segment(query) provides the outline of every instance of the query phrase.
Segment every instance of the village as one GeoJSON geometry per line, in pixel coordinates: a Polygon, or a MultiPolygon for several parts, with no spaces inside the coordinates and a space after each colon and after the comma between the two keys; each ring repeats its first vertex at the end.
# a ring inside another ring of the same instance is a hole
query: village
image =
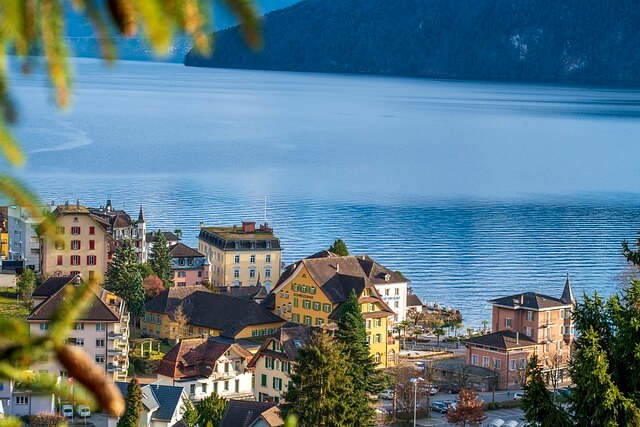
{"type": "MultiPolygon", "coordinates": [[[[575,333],[571,313],[576,303],[569,276],[552,297],[514,288],[517,293],[489,301],[491,321],[480,326],[464,327],[464,313],[426,302],[412,291],[411,279],[365,254],[351,254],[341,240],[285,267],[279,237],[269,225],[246,220],[236,225],[200,225],[197,248],[183,244],[180,230],[154,230],[149,226],[142,206],[135,216],[114,207],[111,200],[98,207],[86,207],[79,202],[41,206],[41,217],[20,206],[0,207],[2,268],[0,308],[26,324],[31,335],[46,334],[58,308],[75,288],[91,285],[92,298],[68,335],[66,342],[89,354],[126,396],[128,383],[134,377],[142,384],[144,425],[163,427],[180,426],[187,407],[215,395],[228,401],[220,426],[284,426],[278,409],[296,371],[299,350],[305,347],[315,334],[332,334],[351,293],[356,294],[364,323],[367,347],[376,365],[392,379],[384,390],[371,398],[380,425],[403,414],[414,419],[432,417],[425,425],[445,425],[442,416],[456,404],[456,397],[463,389],[474,388],[488,409],[503,409],[491,416],[520,416],[511,408],[517,408],[530,356],[537,355],[547,384],[559,397],[568,392],[568,368],[575,333]],[[122,287],[122,280],[128,285],[138,281],[144,295],[122,287]]],[[[4,415],[29,417],[42,413],[59,413],[71,420],[115,427],[119,419],[96,413],[70,399],[57,399],[52,392],[32,387],[30,383],[3,381],[0,387],[0,401],[4,415]]],[[[33,362],[31,372],[55,376],[59,383],[73,386],[73,377],[53,359],[33,362]]]]}

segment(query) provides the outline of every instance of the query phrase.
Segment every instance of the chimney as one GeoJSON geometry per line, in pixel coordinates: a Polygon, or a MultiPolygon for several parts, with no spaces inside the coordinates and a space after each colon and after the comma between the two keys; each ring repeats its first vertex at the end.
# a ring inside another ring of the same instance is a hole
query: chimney
{"type": "Polygon", "coordinates": [[[78,197],[76,204],[76,206],[79,210],[80,207],[80,204],[79,199],[78,197]]]}
{"type": "Polygon", "coordinates": [[[340,271],[340,267],[339,269],[340,264],[338,262],[336,265],[336,272],[339,273],[340,271]]]}
{"type": "Polygon", "coordinates": [[[245,233],[254,233],[255,231],[255,222],[243,221],[242,224],[242,231],[245,233]]]}
{"type": "Polygon", "coordinates": [[[520,305],[524,305],[524,294],[521,294],[520,297],[520,305]]]}
{"type": "Polygon", "coordinates": [[[200,228],[202,229],[204,226],[204,222],[202,221],[200,221],[200,228]]]}
{"type": "Polygon", "coordinates": [[[516,344],[519,344],[519,332],[516,332],[516,344]]]}
{"type": "Polygon", "coordinates": [[[72,283],[76,286],[80,285],[81,283],[81,274],[77,274],[72,280],[72,283]]]}
{"type": "Polygon", "coordinates": [[[65,203],[65,208],[67,208],[68,210],[69,206],[69,202],[67,199],[65,203]]]}
{"type": "Polygon", "coordinates": [[[53,198],[51,200],[51,206],[55,206],[55,202],[56,200],[57,199],[53,198]]]}

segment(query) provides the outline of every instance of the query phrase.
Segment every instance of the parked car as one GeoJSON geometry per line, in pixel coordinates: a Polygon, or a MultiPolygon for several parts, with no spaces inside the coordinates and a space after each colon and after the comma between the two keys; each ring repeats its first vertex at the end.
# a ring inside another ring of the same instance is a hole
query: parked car
{"type": "Polygon", "coordinates": [[[502,427],[505,423],[504,419],[498,418],[493,420],[488,424],[488,427],[502,427]]]}
{"type": "Polygon", "coordinates": [[[447,405],[443,402],[432,402],[430,406],[430,410],[441,413],[442,414],[446,414],[448,411],[447,405]]]}
{"type": "Polygon", "coordinates": [[[394,398],[394,391],[390,389],[386,389],[388,390],[383,390],[380,394],[379,392],[379,396],[381,399],[390,400],[394,398]]]}
{"type": "Polygon", "coordinates": [[[563,388],[556,390],[556,395],[559,396],[564,396],[566,397],[570,395],[571,391],[571,389],[567,387],[565,388],[563,388]]]}
{"type": "Polygon", "coordinates": [[[414,364],[417,370],[421,372],[424,372],[426,368],[426,366],[424,362],[415,362],[415,364],[414,364]]]}
{"type": "Polygon", "coordinates": [[[521,400],[523,398],[524,392],[515,392],[513,396],[513,400],[521,400]]]}
{"type": "Polygon", "coordinates": [[[505,422],[502,427],[518,427],[519,423],[519,421],[513,420],[509,420],[505,422]]]}
{"type": "Polygon", "coordinates": [[[92,416],[91,415],[91,412],[89,407],[86,405],[78,405],[76,409],[76,413],[78,416],[83,418],[92,416]]]}
{"type": "Polygon", "coordinates": [[[432,396],[436,394],[437,394],[438,390],[437,388],[433,386],[428,385],[426,386],[421,387],[421,391],[423,392],[427,392],[432,396]]]}
{"type": "Polygon", "coordinates": [[[452,394],[459,394],[460,392],[460,388],[456,386],[449,388],[449,393],[452,394]]]}
{"type": "Polygon", "coordinates": [[[72,419],[74,415],[73,405],[69,404],[64,404],[66,405],[62,405],[61,412],[62,415],[67,418],[71,418],[72,419]]]}

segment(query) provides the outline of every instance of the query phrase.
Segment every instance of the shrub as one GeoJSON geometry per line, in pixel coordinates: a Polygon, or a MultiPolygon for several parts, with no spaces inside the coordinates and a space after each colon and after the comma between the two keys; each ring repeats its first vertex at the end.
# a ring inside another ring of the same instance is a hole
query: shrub
{"type": "Polygon", "coordinates": [[[30,424],[30,427],[47,427],[66,426],[66,419],[62,415],[53,413],[40,413],[34,416],[31,416],[29,424],[30,424]]]}

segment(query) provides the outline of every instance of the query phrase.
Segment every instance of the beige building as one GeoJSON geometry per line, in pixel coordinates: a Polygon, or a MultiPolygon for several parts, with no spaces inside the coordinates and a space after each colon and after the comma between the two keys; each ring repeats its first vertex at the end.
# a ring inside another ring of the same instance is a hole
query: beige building
{"type": "Polygon", "coordinates": [[[243,222],[241,227],[204,227],[201,223],[201,228],[199,236],[198,251],[206,255],[211,263],[211,283],[216,286],[253,286],[260,282],[268,290],[279,280],[281,267],[281,248],[279,239],[273,234],[273,230],[265,223],[257,228],[255,222],[243,222]]]}
{"type": "MultiPolygon", "coordinates": [[[[129,314],[126,310],[125,302],[114,294],[97,286],[94,296],[90,301],[85,312],[77,321],[74,328],[69,332],[67,343],[81,348],[115,380],[122,381],[126,380],[129,363],[128,361],[129,314]]],[[[61,277],[50,277],[34,290],[33,295],[34,305],[27,319],[31,334],[36,335],[46,333],[49,323],[58,307],[64,299],[67,288],[77,286],[82,282],[79,276],[65,276],[61,277]]],[[[33,371],[43,371],[65,378],[68,374],[56,361],[50,360],[33,367],[33,371]]]]}
{"type": "Polygon", "coordinates": [[[54,223],[47,228],[43,222],[37,229],[40,241],[40,271],[44,274],[59,276],[81,274],[85,280],[95,280],[101,282],[109,261],[109,244],[113,239],[109,231],[110,227],[108,223],[90,212],[88,208],[77,203],[71,205],[67,203],[56,208],[53,212],[54,223]]]}

